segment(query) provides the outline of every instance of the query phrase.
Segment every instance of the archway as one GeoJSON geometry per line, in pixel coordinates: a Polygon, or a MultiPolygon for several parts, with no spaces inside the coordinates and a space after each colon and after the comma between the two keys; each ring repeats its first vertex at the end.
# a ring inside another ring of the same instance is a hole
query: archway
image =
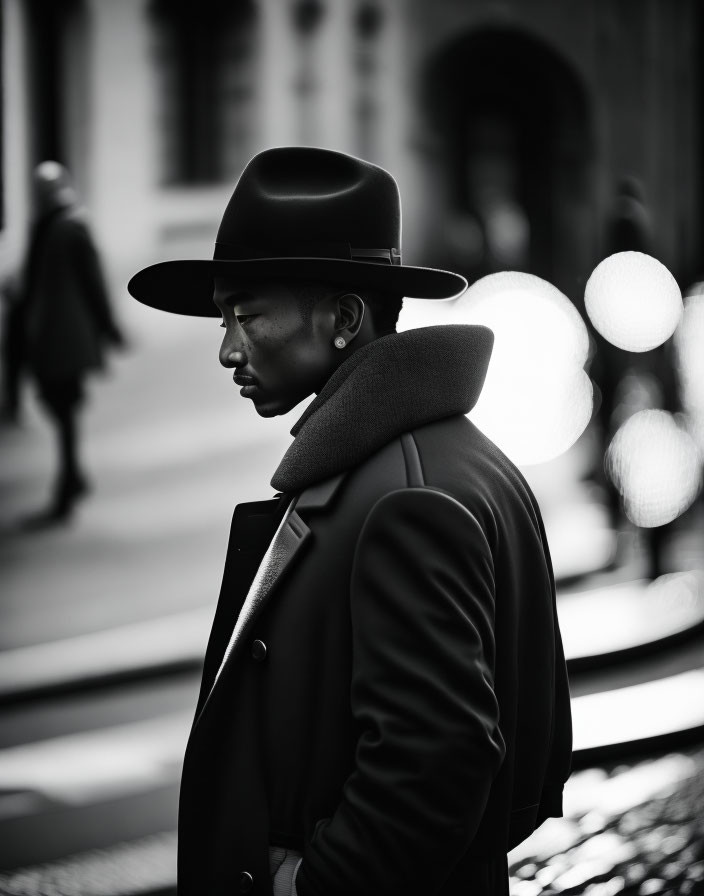
{"type": "Polygon", "coordinates": [[[436,208],[440,219],[430,222],[426,241],[434,262],[463,272],[471,280],[498,270],[524,270],[550,280],[580,305],[585,279],[592,265],[595,234],[591,184],[594,143],[589,100],[574,69],[546,43],[518,30],[487,28],[462,35],[441,48],[429,59],[423,75],[424,118],[437,139],[437,151],[430,163],[439,198],[436,208]]]}

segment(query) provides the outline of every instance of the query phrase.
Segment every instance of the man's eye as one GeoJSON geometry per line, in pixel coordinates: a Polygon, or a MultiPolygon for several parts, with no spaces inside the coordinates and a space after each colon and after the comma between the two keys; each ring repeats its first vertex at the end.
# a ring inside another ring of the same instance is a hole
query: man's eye
{"type": "Polygon", "coordinates": [[[239,324],[243,325],[258,316],[257,314],[250,314],[246,315],[238,314],[236,317],[239,324]]]}

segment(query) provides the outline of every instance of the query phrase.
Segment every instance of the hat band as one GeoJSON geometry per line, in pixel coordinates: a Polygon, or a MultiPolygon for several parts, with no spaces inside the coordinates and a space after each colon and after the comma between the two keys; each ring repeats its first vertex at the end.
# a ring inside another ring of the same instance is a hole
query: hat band
{"type": "Polygon", "coordinates": [[[215,242],[214,260],[244,260],[262,258],[331,258],[345,260],[357,260],[375,263],[401,265],[401,255],[396,248],[382,249],[378,248],[353,247],[348,243],[307,243],[282,246],[269,246],[265,248],[253,247],[242,244],[231,244],[215,242]]]}

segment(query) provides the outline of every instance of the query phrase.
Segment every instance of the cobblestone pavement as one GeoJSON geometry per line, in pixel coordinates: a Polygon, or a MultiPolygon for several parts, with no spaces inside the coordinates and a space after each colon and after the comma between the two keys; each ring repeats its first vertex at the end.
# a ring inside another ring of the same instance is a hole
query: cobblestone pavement
{"type": "Polygon", "coordinates": [[[537,832],[509,855],[512,896],[550,896],[554,894],[584,894],[590,896],[613,896],[617,894],[698,896],[704,892],[704,747],[700,746],[686,751],[639,759],[630,763],[575,772],[565,790],[565,818],[548,820],[537,832]]]}
{"type": "MultiPolygon", "coordinates": [[[[631,894],[635,896],[698,896],[704,892],[704,744],[687,750],[647,757],[626,763],[576,772],[566,786],[565,818],[551,819],[509,855],[512,896],[552,896],[557,893],[578,896],[612,896],[631,894]]],[[[55,862],[0,874],[0,896],[163,896],[174,893],[176,836],[173,831],[104,849],[93,850],[55,862]]]]}

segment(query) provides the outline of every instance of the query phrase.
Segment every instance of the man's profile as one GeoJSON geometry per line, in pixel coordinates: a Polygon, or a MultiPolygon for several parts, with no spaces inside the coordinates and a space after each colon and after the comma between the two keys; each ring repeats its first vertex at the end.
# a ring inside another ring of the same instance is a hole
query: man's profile
{"type": "Polygon", "coordinates": [[[261,152],[245,168],[223,217],[212,260],[163,262],[140,271],[129,284],[131,294],[153,308],[223,319],[222,363],[262,417],[280,415],[315,394],[292,431],[295,438],[272,477],[276,497],[235,508],[220,596],[205,659],[200,695],[184,763],[179,814],[179,895],[226,896],[239,892],[333,896],[345,894],[484,894],[509,892],[506,853],[550,815],[561,815],[562,787],[569,773],[571,752],[569,697],[549,553],[538,506],[519,470],[466,418],[481,392],[494,338],[483,326],[442,326],[395,332],[403,297],[452,298],[467,286],[458,274],[402,264],[400,200],[391,174],[365,161],[322,149],[282,147],[261,152]]]}

